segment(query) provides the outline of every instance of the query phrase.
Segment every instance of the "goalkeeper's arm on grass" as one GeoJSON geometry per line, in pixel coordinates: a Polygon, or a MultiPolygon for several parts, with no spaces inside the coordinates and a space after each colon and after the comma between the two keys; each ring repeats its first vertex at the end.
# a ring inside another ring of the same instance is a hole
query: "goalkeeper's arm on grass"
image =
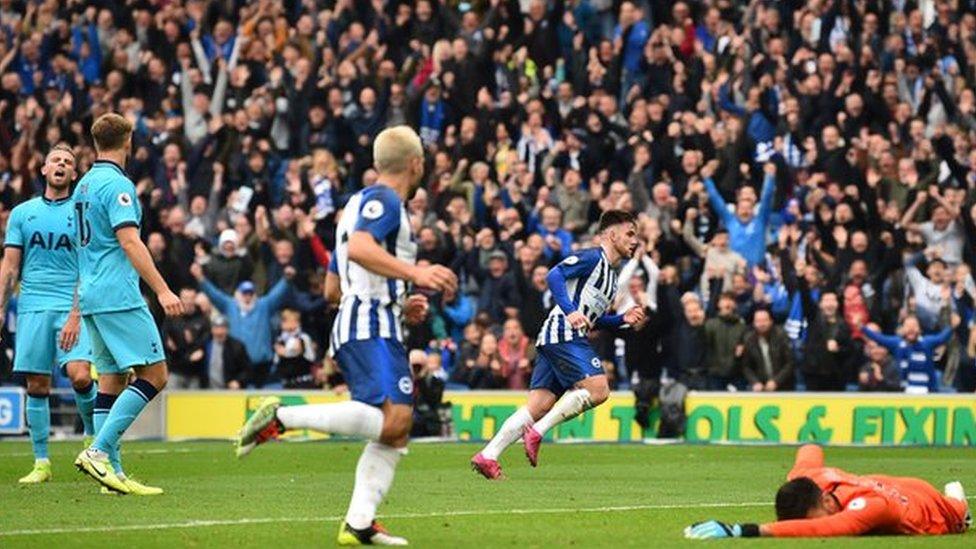
{"type": "Polygon", "coordinates": [[[695,524],[686,528],[684,532],[686,539],[704,539],[746,537],[824,537],[853,536],[865,534],[884,522],[885,501],[880,501],[872,505],[867,505],[861,510],[850,510],[822,517],[779,521],[765,524],[736,523],[732,524],[712,520],[695,524]]]}

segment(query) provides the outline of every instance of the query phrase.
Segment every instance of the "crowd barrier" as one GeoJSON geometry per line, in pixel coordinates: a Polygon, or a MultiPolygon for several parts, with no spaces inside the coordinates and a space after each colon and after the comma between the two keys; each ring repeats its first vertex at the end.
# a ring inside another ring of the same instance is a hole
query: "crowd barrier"
{"type": "MultiPolygon", "coordinates": [[[[285,404],[325,403],[342,401],[348,397],[321,392],[281,391],[235,392],[219,391],[215,392],[167,392],[165,411],[165,437],[173,440],[201,438],[219,439],[232,437],[249,413],[263,397],[272,394],[280,396],[285,404]]],[[[452,404],[453,433],[459,440],[488,440],[508,416],[525,403],[526,393],[513,391],[445,392],[444,401],[452,404]]],[[[607,403],[559,426],[551,436],[557,439],[587,441],[614,441],[627,442],[643,440],[644,436],[634,419],[633,394],[625,392],[613,393],[607,403]]],[[[314,438],[326,438],[315,433],[298,433],[294,435],[314,438]]]]}
{"type": "Polygon", "coordinates": [[[976,395],[911,395],[884,393],[804,393],[782,394],[718,393],[690,393],[686,401],[687,422],[686,441],[730,442],[800,443],[811,442],[826,444],[942,446],[973,446],[976,442],[976,395]]]}
{"type": "MultiPolygon", "coordinates": [[[[976,395],[923,395],[844,393],[786,393],[762,394],[711,392],[690,392],[685,404],[687,423],[686,440],[693,442],[741,443],[791,443],[816,442],[824,444],[973,446],[976,442],[976,395]]],[[[337,402],[347,397],[318,392],[283,392],[276,393],[194,392],[170,392],[166,399],[164,436],[169,439],[230,438],[260,399],[265,394],[279,394],[286,404],[337,402]]],[[[658,412],[652,409],[649,432],[643,432],[634,419],[634,396],[628,392],[614,392],[607,403],[557,427],[550,436],[565,441],[639,442],[656,436],[658,412]]],[[[453,434],[460,440],[487,440],[509,415],[525,402],[525,393],[505,391],[447,392],[444,399],[453,405],[453,434]]],[[[313,433],[298,433],[297,436],[322,437],[313,433]]]]}
{"type": "MultiPolygon", "coordinates": [[[[785,393],[763,394],[711,392],[690,392],[686,400],[686,441],[708,443],[797,443],[810,442],[838,445],[976,446],[976,394],[910,395],[887,393],[785,393]]],[[[285,404],[326,403],[343,401],[349,396],[317,391],[166,391],[152,402],[126,435],[131,439],[230,439],[263,396],[279,395],[285,404]]],[[[651,428],[645,433],[634,420],[634,396],[628,392],[614,392],[607,403],[557,427],[548,437],[564,441],[639,442],[656,437],[658,410],[651,410],[651,428]]],[[[453,436],[459,440],[481,441],[490,438],[501,423],[525,401],[525,393],[509,391],[446,392],[444,400],[452,404],[453,436]]],[[[15,434],[22,429],[23,392],[6,388],[0,392],[0,434],[15,434]]],[[[296,437],[327,438],[316,433],[300,432],[290,434],[296,437]]]]}

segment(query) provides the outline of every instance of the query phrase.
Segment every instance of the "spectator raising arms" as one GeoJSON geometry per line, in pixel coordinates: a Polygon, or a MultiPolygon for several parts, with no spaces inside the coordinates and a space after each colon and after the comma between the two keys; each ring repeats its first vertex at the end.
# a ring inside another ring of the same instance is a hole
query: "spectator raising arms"
{"type": "MultiPolygon", "coordinates": [[[[209,297],[249,356],[246,376],[214,361],[213,309],[164,323],[161,308],[153,307],[178,386],[262,385],[283,380],[271,374],[280,309],[293,308],[315,349],[311,373],[328,354],[335,308],[320,297],[322,285],[336,298],[342,265],[326,275],[350,196],[378,182],[371,144],[384,128],[405,123],[419,133],[425,162],[418,189],[403,201],[420,263],[447,267],[459,277],[459,289],[444,295],[422,288],[430,314],[403,334],[409,348],[439,357],[442,373],[458,387],[520,386],[536,362],[514,335],[514,319],[532,342],[555,303],[545,272],[570,256],[600,245],[595,224],[606,210],[624,210],[636,218],[641,252],[622,269],[619,310],[639,301],[652,316],[642,338],[593,332],[612,389],[626,389],[634,376],[680,380],[692,388],[835,390],[891,387],[897,379],[859,326],[877,324],[877,333],[896,334],[908,317],[918,318],[921,342],[959,321],[943,352],[931,355],[928,390],[976,391],[976,357],[965,345],[976,320],[976,103],[976,16],[972,1],[858,2],[527,0],[372,2],[189,1],[60,2],[0,2],[0,228],[14,207],[43,192],[43,158],[60,142],[72,149],[80,176],[94,165],[91,122],[106,112],[118,112],[133,125],[132,150],[125,167],[144,215],[141,233],[155,265],[174,290],[192,288],[209,297]],[[479,359],[481,340],[493,338],[499,352],[479,359]]],[[[315,386],[342,376],[313,375],[315,386]]],[[[12,352],[6,336],[0,351],[12,352]]]]}
{"type": "Polygon", "coordinates": [[[291,290],[290,281],[295,275],[294,269],[289,268],[285,270],[285,275],[266,295],[258,297],[253,283],[249,281],[241,282],[233,296],[229,295],[216,287],[204,277],[202,269],[197,263],[191,267],[191,272],[200,284],[202,290],[213,301],[214,305],[227,319],[230,335],[245,345],[250,365],[248,375],[249,381],[257,388],[263,387],[268,380],[274,354],[271,333],[272,328],[271,323],[274,316],[282,306],[287,295],[291,290]]]}

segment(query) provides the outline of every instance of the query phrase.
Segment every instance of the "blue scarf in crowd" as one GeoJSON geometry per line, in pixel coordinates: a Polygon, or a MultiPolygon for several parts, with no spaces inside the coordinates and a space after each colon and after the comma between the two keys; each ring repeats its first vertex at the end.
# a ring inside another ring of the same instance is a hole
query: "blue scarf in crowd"
{"type": "MultiPolygon", "coordinates": [[[[800,291],[796,291],[791,298],[791,302],[787,319],[784,325],[785,330],[793,345],[794,349],[798,349],[805,341],[808,325],[803,308],[803,301],[800,291]]],[[[815,288],[811,290],[811,296],[815,304],[819,300],[820,294],[820,290],[815,288]]]]}
{"type": "Polygon", "coordinates": [[[424,144],[436,143],[439,139],[446,116],[444,108],[444,102],[439,100],[433,105],[424,98],[421,103],[420,122],[420,136],[424,144]]]}

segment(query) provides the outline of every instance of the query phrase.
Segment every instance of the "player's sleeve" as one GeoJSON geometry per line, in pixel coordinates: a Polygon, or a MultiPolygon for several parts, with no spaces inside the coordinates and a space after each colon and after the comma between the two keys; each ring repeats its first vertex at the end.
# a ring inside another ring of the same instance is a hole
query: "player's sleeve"
{"type": "Polygon", "coordinates": [[[383,187],[378,187],[376,191],[364,195],[360,206],[354,231],[365,231],[371,234],[377,242],[383,243],[387,237],[399,229],[401,218],[400,199],[393,190],[383,187]]]}
{"type": "Polygon", "coordinates": [[[624,323],[624,314],[605,314],[596,320],[593,327],[600,329],[613,329],[620,328],[624,323]]]}
{"type": "Polygon", "coordinates": [[[889,511],[887,502],[883,497],[858,497],[850,502],[844,510],[835,514],[819,518],[782,521],[768,524],[764,527],[765,533],[773,537],[830,537],[862,535],[879,529],[897,521],[897,517],[892,515],[889,511]]]}
{"type": "Polygon", "coordinates": [[[22,224],[22,220],[21,209],[15,209],[11,213],[9,217],[5,236],[4,247],[23,248],[24,242],[21,224],[22,224]]]}
{"type": "Polygon", "coordinates": [[[337,254],[333,253],[330,256],[327,269],[328,272],[338,275],[337,254]]]}
{"type": "Polygon", "coordinates": [[[116,178],[105,190],[101,198],[105,205],[113,232],[127,227],[139,227],[139,214],[136,202],[135,189],[131,182],[122,178],[116,178]]]}
{"type": "Polygon", "coordinates": [[[566,286],[567,280],[581,277],[591,272],[600,256],[592,253],[580,253],[571,255],[552,268],[547,275],[547,284],[556,305],[567,315],[575,311],[576,307],[568,293],[566,286]]]}
{"type": "Polygon", "coordinates": [[[600,254],[598,250],[587,250],[582,252],[570,255],[564,259],[553,268],[553,270],[559,270],[565,280],[569,280],[586,276],[590,274],[595,267],[600,258],[600,254]]]}
{"type": "Polygon", "coordinates": [[[824,455],[822,447],[812,444],[807,444],[802,446],[798,449],[793,468],[787,476],[788,480],[803,476],[805,472],[811,469],[818,469],[824,467],[824,455]]]}

